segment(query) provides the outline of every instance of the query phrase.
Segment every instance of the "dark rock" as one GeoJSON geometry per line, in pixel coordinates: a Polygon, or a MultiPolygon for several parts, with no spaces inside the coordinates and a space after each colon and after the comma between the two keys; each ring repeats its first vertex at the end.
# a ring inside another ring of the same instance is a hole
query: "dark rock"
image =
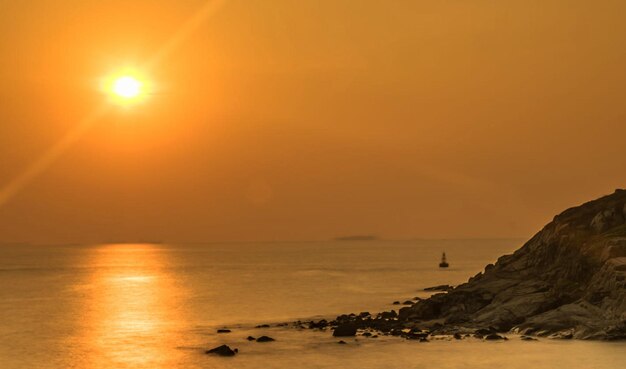
{"type": "Polygon", "coordinates": [[[455,332],[457,333],[454,333],[453,337],[458,340],[462,339],[463,337],[459,332],[455,332]]]}
{"type": "Polygon", "coordinates": [[[429,335],[429,333],[427,332],[416,331],[412,331],[405,334],[404,333],[405,338],[410,339],[414,339],[419,340],[427,338],[429,335]]]}
{"type": "Polygon", "coordinates": [[[481,328],[474,331],[474,335],[477,336],[485,336],[496,332],[492,329],[481,328]]]}
{"type": "Polygon", "coordinates": [[[263,325],[258,325],[254,328],[267,328],[271,327],[267,324],[261,324],[263,325]]]}
{"type": "Polygon", "coordinates": [[[221,356],[234,356],[238,351],[237,349],[233,350],[228,346],[226,345],[222,345],[209,350],[208,350],[204,353],[209,354],[213,354],[221,356]]]}
{"type": "Polygon", "coordinates": [[[344,324],[342,325],[337,326],[333,332],[333,336],[338,337],[356,336],[357,328],[355,325],[351,324],[344,324]]]}
{"type": "Polygon", "coordinates": [[[219,329],[218,328],[217,333],[231,333],[231,330],[229,329],[219,329]]]}
{"type": "Polygon", "coordinates": [[[312,329],[321,329],[325,328],[330,324],[325,320],[323,319],[317,322],[313,321],[309,322],[309,328],[312,329]]]}
{"type": "Polygon", "coordinates": [[[409,306],[414,304],[414,302],[410,300],[408,300],[404,302],[403,305],[409,305],[409,306]]]}
{"type": "Polygon", "coordinates": [[[502,336],[495,333],[492,333],[485,336],[484,337],[485,340],[505,340],[506,338],[502,336]]]}
{"type": "Polygon", "coordinates": [[[256,342],[271,342],[276,340],[272,338],[267,336],[262,336],[258,338],[257,337],[256,342]]]}
{"type": "Polygon", "coordinates": [[[391,310],[391,311],[379,313],[378,316],[379,317],[383,319],[392,319],[397,317],[399,315],[394,311],[396,310],[391,310]]]}
{"type": "Polygon", "coordinates": [[[247,339],[248,341],[252,341],[256,340],[256,338],[251,336],[248,336],[247,339]]]}
{"type": "Polygon", "coordinates": [[[394,300],[393,305],[400,305],[400,301],[395,301],[394,300]]]}
{"type": "Polygon", "coordinates": [[[345,341],[341,340],[341,341],[336,342],[339,344],[347,344],[345,341]]]}

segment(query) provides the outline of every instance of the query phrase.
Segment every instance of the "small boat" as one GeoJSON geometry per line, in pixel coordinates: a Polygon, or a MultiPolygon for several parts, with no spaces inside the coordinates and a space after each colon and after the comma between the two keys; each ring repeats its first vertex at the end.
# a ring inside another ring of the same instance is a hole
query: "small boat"
{"type": "Polygon", "coordinates": [[[447,261],[445,251],[442,255],[442,259],[440,263],[439,262],[439,267],[442,268],[447,268],[449,265],[447,261]]]}

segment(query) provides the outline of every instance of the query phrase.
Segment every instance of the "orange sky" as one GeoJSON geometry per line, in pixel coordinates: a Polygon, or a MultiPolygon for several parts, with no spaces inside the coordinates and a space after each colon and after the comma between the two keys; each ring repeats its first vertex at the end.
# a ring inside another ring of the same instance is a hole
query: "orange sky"
{"type": "MultiPolygon", "coordinates": [[[[221,8],[149,72],[155,93],[142,103],[126,108],[114,107],[59,158],[0,209],[0,240],[43,242],[274,240],[325,239],[346,234],[375,234],[391,238],[422,237],[529,237],[562,209],[626,186],[626,29],[624,1],[529,0],[489,1],[366,1],[226,0],[221,8]]],[[[33,0],[0,2],[0,187],[14,178],[106,99],[99,89],[100,78],[123,67],[140,66],[152,57],[206,1],[126,0],[33,0]]]]}

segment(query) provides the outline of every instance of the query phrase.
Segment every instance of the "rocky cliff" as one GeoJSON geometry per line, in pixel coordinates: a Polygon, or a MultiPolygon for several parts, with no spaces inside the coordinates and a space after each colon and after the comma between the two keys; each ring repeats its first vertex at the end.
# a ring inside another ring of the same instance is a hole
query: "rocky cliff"
{"type": "Polygon", "coordinates": [[[526,334],[547,335],[585,339],[626,339],[626,190],[618,190],[613,194],[564,211],[513,254],[500,257],[495,264],[488,265],[485,270],[447,293],[440,293],[400,310],[397,320],[405,326],[441,324],[445,327],[459,326],[466,327],[492,327],[499,331],[515,331],[526,334]]]}

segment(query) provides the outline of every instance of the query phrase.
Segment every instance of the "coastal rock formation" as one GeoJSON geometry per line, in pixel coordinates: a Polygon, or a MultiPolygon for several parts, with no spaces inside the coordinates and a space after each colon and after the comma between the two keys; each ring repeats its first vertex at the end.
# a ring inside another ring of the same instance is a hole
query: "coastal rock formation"
{"type": "Polygon", "coordinates": [[[498,337],[488,334],[511,331],[529,335],[584,339],[626,339],[626,190],[617,190],[615,193],[564,211],[513,254],[503,256],[468,281],[444,293],[439,293],[399,310],[397,318],[394,311],[379,314],[376,318],[363,319],[354,315],[337,317],[337,324],[353,324],[361,328],[371,328],[392,333],[397,332],[413,332],[425,330],[436,333],[473,332],[482,328],[490,340],[498,337]]]}
{"type": "Polygon", "coordinates": [[[512,329],[526,334],[571,336],[583,339],[609,339],[626,338],[626,190],[618,190],[613,194],[564,211],[513,254],[500,257],[494,265],[488,265],[485,270],[447,293],[438,294],[399,311],[399,320],[411,322],[436,320],[445,325],[460,324],[467,326],[493,326],[498,332],[512,329]]]}

